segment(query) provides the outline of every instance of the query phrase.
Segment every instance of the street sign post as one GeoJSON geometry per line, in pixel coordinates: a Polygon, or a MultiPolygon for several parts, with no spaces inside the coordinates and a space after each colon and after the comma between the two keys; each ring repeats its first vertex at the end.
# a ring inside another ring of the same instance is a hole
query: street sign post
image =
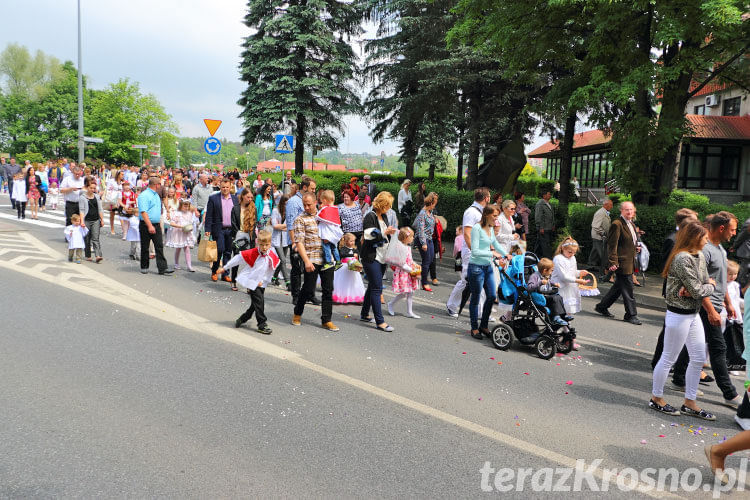
{"type": "Polygon", "coordinates": [[[210,155],[214,155],[218,154],[221,150],[221,144],[219,140],[213,137],[208,137],[204,143],[204,149],[206,153],[210,155]]]}
{"type": "Polygon", "coordinates": [[[275,136],[275,151],[278,153],[285,154],[294,153],[294,136],[280,134],[275,136]]]}
{"type": "Polygon", "coordinates": [[[140,160],[139,169],[143,164],[143,150],[147,149],[148,147],[147,145],[139,144],[134,144],[136,145],[131,145],[131,149],[139,149],[140,151],[140,160]]]}
{"type": "Polygon", "coordinates": [[[214,136],[215,134],[222,122],[221,120],[209,119],[204,119],[204,123],[206,126],[210,135],[210,136],[214,136]]]}

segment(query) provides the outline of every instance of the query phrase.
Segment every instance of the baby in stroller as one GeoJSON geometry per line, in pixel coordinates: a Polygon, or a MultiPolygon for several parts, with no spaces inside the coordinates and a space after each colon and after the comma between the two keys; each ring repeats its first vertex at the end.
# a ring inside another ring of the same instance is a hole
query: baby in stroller
{"type": "Polygon", "coordinates": [[[547,309],[549,309],[552,322],[557,325],[563,326],[567,326],[574,317],[567,314],[564,306],[564,302],[561,296],[557,291],[560,285],[556,283],[551,283],[550,278],[554,268],[554,263],[550,259],[542,258],[538,262],[536,271],[528,278],[526,287],[529,292],[537,292],[544,296],[547,309]]]}

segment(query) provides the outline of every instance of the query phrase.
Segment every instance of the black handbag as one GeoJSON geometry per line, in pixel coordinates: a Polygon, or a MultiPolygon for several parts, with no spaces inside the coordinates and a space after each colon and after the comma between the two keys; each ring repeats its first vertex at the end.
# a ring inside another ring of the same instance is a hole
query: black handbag
{"type": "Polygon", "coordinates": [[[727,326],[724,332],[724,337],[727,348],[726,355],[727,364],[730,371],[743,371],[746,367],[746,361],[742,356],[745,348],[744,343],[744,336],[742,324],[731,322],[727,326]]]}

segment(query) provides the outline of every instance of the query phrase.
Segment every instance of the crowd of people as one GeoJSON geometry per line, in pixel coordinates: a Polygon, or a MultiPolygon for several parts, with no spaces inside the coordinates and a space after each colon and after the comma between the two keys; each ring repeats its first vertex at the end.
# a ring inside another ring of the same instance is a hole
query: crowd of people
{"type": "MultiPolygon", "coordinates": [[[[129,258],[140,261],[140,272],[148,273],[151,258],[161,276],[181,270],[180,257],[184,255],[186,272],[194,272],[191,250],[203,239],[215,242],[216,256],[211,264],[211,281],[226,281],[234,292],[243,286],[250,297],[250,308],[236,320],[237,328],[255,316],[260,334],[271,334],[264,308],[264,291],[267,286],[281,286],[290,292],[294,309],[292,325],[301,325],[306,303],[320,305],[322,329],[340,330],[332,321],[333,303],[360,303],[360,320],[388,333],[394,329],[385,319],[382,305],[392,317],[400,300],[406,302],[406,317],[420,319],[413,307],[414,294],[438,284],[435,262],[445,249],[446,220],[438,215],[439,196],[420,182],[413,196],[410,179],[403,182],[395,199],[391,192],[379,192],[368,175],[342,185],[340,191],[318,190],[316,180],[305,175],[297,181],[289,170],[278,185],[258,174],[254,181],[237,171],[223,174],[197,170],[159,169],[131,166],[91,168],[64,160],[22,165],[2,159],[0,166],[17,218],[34,217],[47,208],[64,207],[69,261],[103,261],[100,237],[103,226],[116,236],[118,220],[122,239],[129,242],[129,258]],[[390,268],[394,298],[386,303],[383,296],[384,278],[390,268]],[[174,248],[173,266],[169,266],[163,247],[174,248]],[[417,249],[420,263],[416,262],[411,248],[417,249]],[[320,300],[315,296],[318,283],[322,291],[320,300]]],[[[501,271],[514,256],[525,254],[530,218],[533,214],[536,230],[534,252],[539,258],[527,285],[531,292],[546,291],[546,305],[553,323],[566,326],[582,308],[580,288],[591,273],[614,283],[593,309],[596,313],[612,319],[610,309],[622,296],[626,322],[640,326],[634,293],[641,252],[645,251],[632,201],[620,203],[618,217],[612,218],[613,202],[607,199],[593,216],[588,270],[579,268],[576,258],[580,245],[571,237],[558,240],[550,191],[544,192],[532,211],[525,203],[524,193],[515,193],[512,200],[478,187],[455,232],[453,254],[460,277],[446,302],[447,315],[456,318],[468,301],[471,335],[479,340],[490,336],[489,322],[510,319],[513,304],[504,304],[500,297],[501,271]]],[[[744,294],[750,266],[750,221],[746,221],[732,247],[739,262],[728,259],[724,245],[732,242],[738,227],[736,216],[725,211],[710,215],[700,222],[696,212],[684,208],[675,213],[675,231],[666,239],[663,293],[667,308],[653,363],[653,387],[649,407],[661,413],[714,420],[715,416],[698,404],[699,384],[717,383],[727,406],[738,409],[734,420],[745,430],[750,430],[749,377],[741,397],[730,379],[724,333],[728,326],[743,325],[744,294]],[[685,394],[679,410],[666,400],[664,392],[670,372],[673,380],[669,388],[685,394]],[[704,372],[707,351],[713,377],[704,372]]],[[[723,458],[726,446],[705,450],[713,466],[723,458]]]]}

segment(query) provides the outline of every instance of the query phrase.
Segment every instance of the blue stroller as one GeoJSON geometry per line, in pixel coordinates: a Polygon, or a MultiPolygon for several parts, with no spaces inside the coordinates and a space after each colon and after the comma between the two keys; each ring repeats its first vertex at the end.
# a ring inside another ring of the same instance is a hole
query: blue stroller
{"type": "Polygon", "coordinates": [[[501,282],[498,291],[498,297],[501,302],[512,306],[511,320],[499,323],[491,332],[491,339],[495,347],[502,350],[508,350],[515,336],[521,345],[532,346],[541,359],[551,359],[557,351],[565,355],[572,350],[575,337],[575,329],[553,323],[550,318],[544,295],[536,292],[529,292],[526,287],[526,277],[535,271],[538,257],[528,251],[525,255],[517,255],[512,258],[506,269],[500,268],[501,282]]]}

